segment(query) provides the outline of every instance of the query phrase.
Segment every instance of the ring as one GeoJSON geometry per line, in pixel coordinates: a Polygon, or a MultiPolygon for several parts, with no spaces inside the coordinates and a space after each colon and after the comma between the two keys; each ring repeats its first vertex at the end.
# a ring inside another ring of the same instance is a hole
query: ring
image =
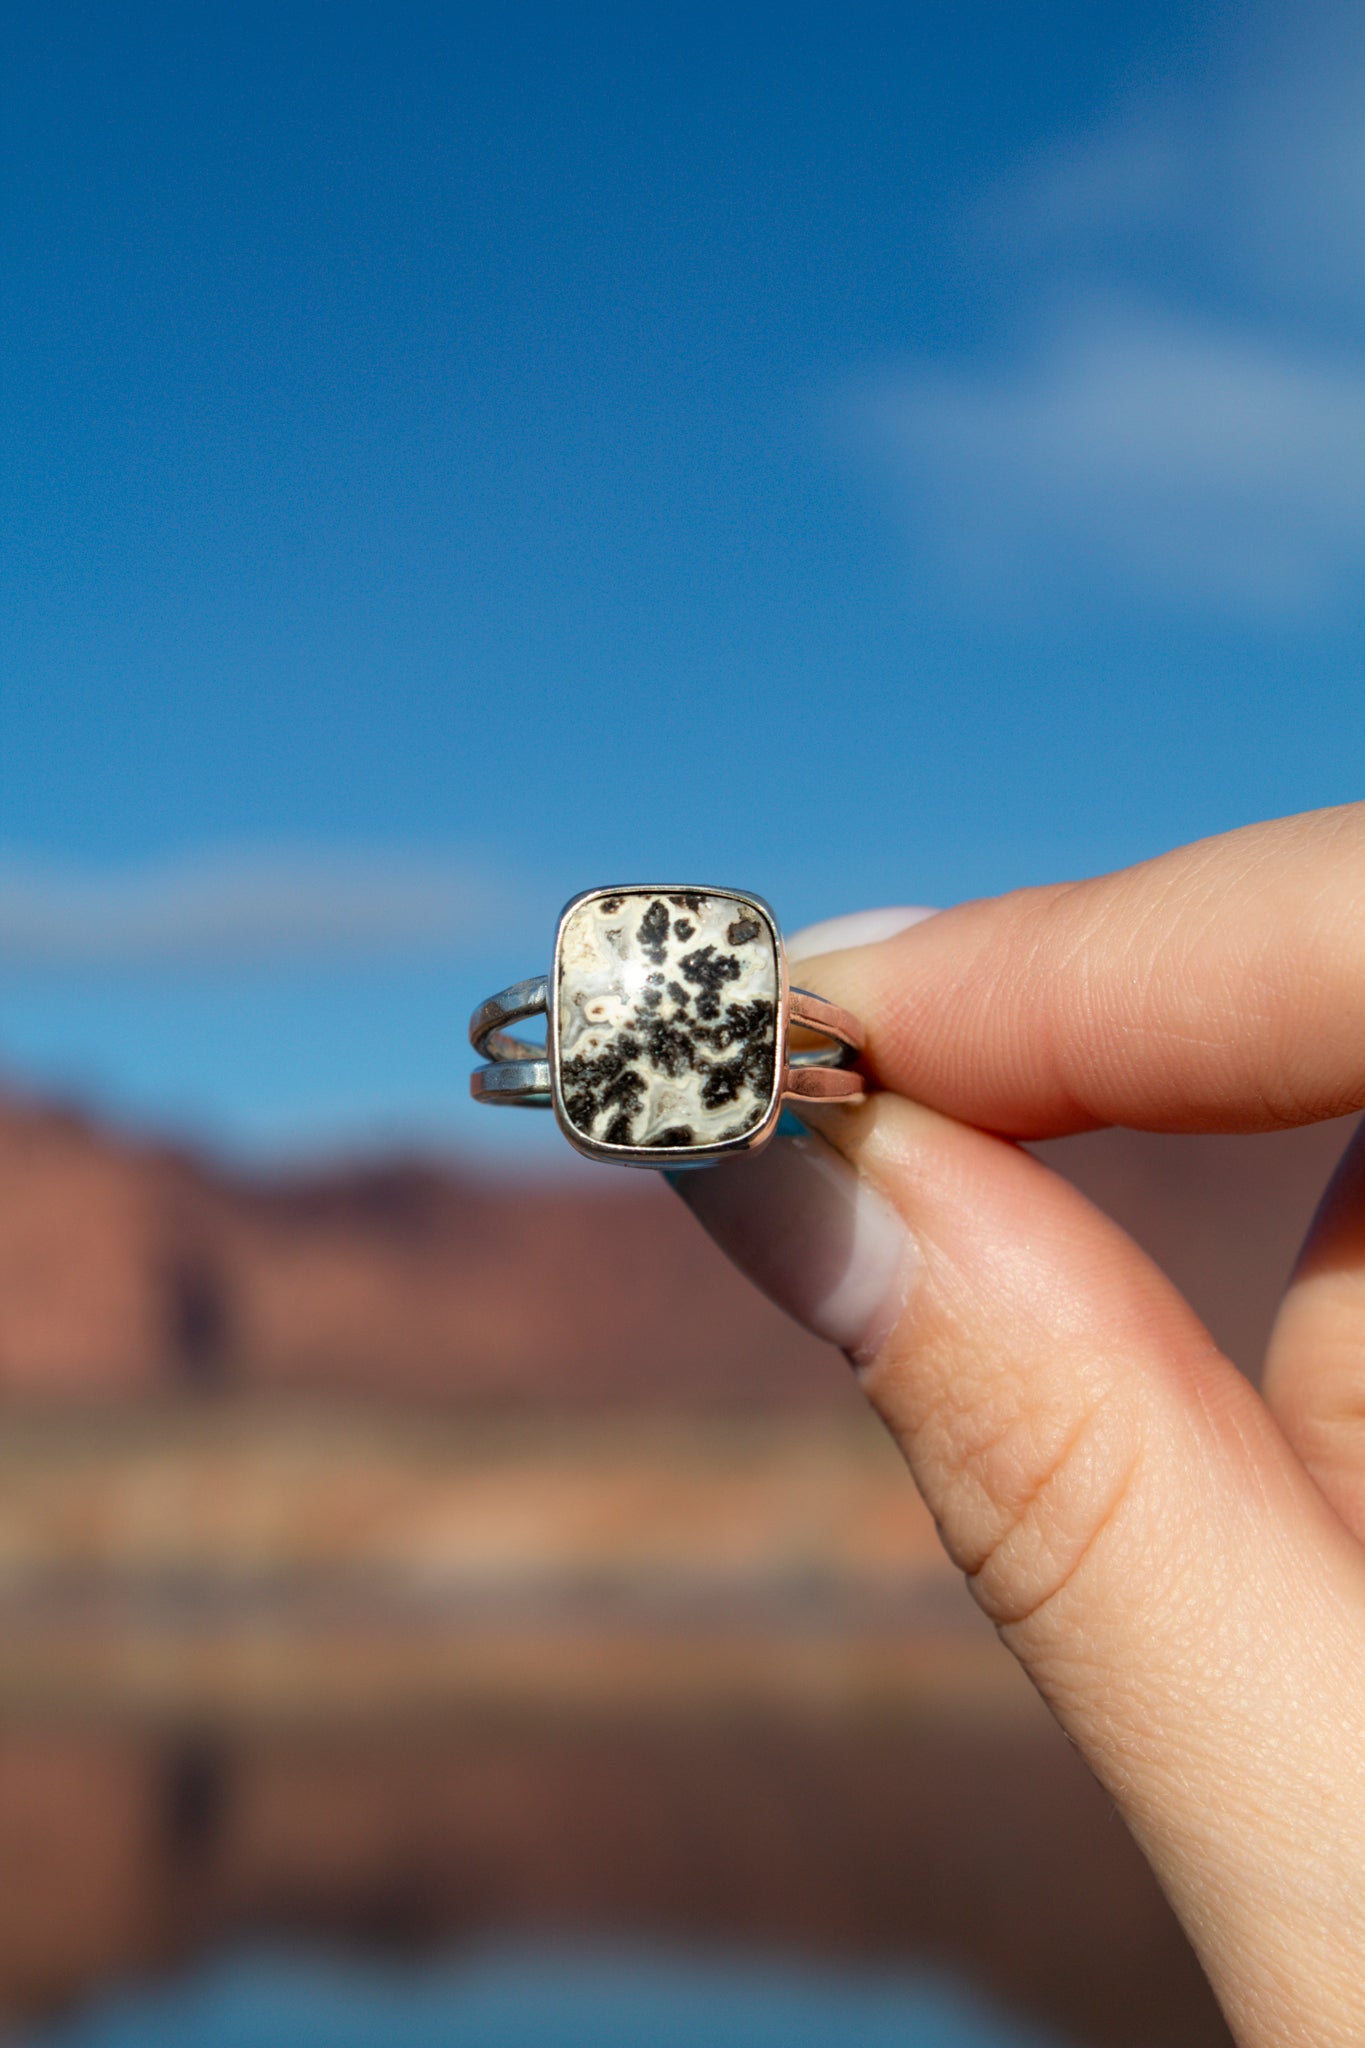
{"type": "Polygon", "coordinates": [[[559,917],[551,973],[509,987],[480,1005],[470,1021],[470,1043],[487,1062],[470,1077],[473,1098],[489,1103],[552,1108],[568,1141],[591,1159],[659,1168],[702,1165],[762,1146],[773,1135],[785,1100],[857,1100],[866,1086],[855,1065],[865,1039],[859,1022],[842,1007],[789,984],[782,937],[772,909],[756,895],[712,888],[627,886],[591,889],[573,898],[559,917]],[[508,1028],[540,1014],[548,1018],[544,1047],[519,1038],[508,1028]]]}

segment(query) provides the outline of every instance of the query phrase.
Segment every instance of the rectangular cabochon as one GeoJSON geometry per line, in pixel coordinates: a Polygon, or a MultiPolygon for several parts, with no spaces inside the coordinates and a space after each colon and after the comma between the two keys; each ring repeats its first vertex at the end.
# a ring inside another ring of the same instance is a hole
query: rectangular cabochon
{"type": "Polygon", "coordinates": [[[559,1063],[561,1106],[572,1129],[599,1144],[684,1151],[746,1136],[762,1124],[772,1103],[777,1053],[778,962],[771,928],[757,908],[738,895],[627,891],[588,900],[571,911],[561,930],[559,953],[559,1063]]]}

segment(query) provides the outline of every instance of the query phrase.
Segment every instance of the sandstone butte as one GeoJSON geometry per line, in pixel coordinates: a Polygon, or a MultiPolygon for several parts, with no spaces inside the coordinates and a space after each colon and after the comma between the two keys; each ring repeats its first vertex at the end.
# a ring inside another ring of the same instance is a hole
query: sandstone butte
{"type": "MultiPolygon", "coordinates": [[[[391,1159],[251,1174],[113,1129],[77,1111],[0,1093],[0,1396],[76,1400],[199,1391],[298,1390],[504,1406],[713,1408],[849,1406],[855,1398],[837,1358],[791,1325],[731,1272],[663,1186],[645,1177],[586,1167],[560,1181],[497,1177],[458,1161],[391,1159]]],[[[1230,1354],[1254,1371],[1279,1287],[1349,1126],[1345,1122],[1271,1136],[1185,1139],[1106,1131],[1040,1149],[1124,1224],[1189,1292],[1230,1354]]]]}

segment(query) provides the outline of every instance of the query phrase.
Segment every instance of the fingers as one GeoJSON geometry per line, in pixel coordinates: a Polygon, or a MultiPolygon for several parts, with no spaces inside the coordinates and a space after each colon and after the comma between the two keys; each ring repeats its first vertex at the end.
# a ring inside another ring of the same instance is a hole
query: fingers
{"type": "Polygon", "coordinates": [[[1264,1376],[1265,1396],[1305,1465],[1337,1512],[1358,1537],[1365,1542],[1365,1128],[1361,1126],[1343,1158],[1316,1217],[1273,1329],[1264,1376]]]}
{"type": "Polygon", "coordinates": [[[1344,1981],[1365,1930],[1365,1862],[1357,1819],[1365,1799],[1365,1591],[1360,1557],[1250,1388],[1231,1368],[1163,1277],[1106,1218],[1019,1148],[887,1095],[857,1111],[821,1115],[856,1174],[818,1138],[778,1142],[752,1162],[679,1178],[693,1211],[771,1292],[860,1359],[863,1383],[901,1446],[973,1591],[1117,1799],[1186,1921],[1244,2044],[1365,2039],[1365,1997],[1344,1981]]]}
{"type": "Polygon", "coordinates": [[[859,1013],[870,1032],[870,1059],[882,1085],[971,1123],[1017,1136],[1043,1137],[1114,1122],[1158,1130],[1260,1130],[1342,1114],[1365,1103],[1365,805],[1245,828],[1107,877],[958,906],[880,943],[802,961],[801,980],[859,1013]]]}

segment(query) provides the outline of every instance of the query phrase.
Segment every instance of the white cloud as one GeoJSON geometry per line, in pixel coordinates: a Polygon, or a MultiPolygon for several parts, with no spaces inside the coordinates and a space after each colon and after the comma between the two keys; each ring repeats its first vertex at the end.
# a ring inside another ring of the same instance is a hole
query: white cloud
{"type": "Polygon", "coordinates": [[[989,244],[1010,244],[1026,264],[1049,252],[1079,274],[1160,273],[1187,258],[1205,286],[1233,286],[1298,313],[1365,308],[1365,18],[1357,7],[1300,6],[1248,19],[1211,74],[1127,100],[1106,123],[1078,136],[1060,138],[987,199],[976,223],[989,244]]]}
{"type": "Polygon", "coordinates": [[[476,939],[506,902],[501,892],[460,863],[402,858],[382,851],[244,849],[121,871],[52,867],[0,851],[0,967],[7,969],[237,968],[338,962],[451,951],[476,939]]]}
{"type": "Polygon", "coordinates": [[[1100,252],[1123,236],[1141,235],[1158,225],[1167,232],[1180,224],[1198,166],[1192,160],[1191,139],[1179,125],[1141,114],[1080,141],[1070,140],[1046,152],[992,194],[977,213],[975,226],[983,241],[998,255],[1012,253],[1030,263],[1049,250],[1060,253],[1065,263],[1074,263],[1079,254],[1100,252]]]}
{"type": "Polygon", "coordinates": [[[889,470],[921,555],[947,584],[1018,610],[1067,600],[1120,601],[1301,625],[1360,604],[1365,578],[1365,18],[1332,6],[1253,18],[1206,76],[1135,98],[1098,131],[1057,141],[977,211],[972,231],[1019,319],[1014,354],[987,367],[910,364],[863,378],[852,393],[859,437],[889,470]]]}
{"type": "Polygon", "coordinates": [[[963,582],[1020,598],[1064,584],[1271,616],[1293,616],[1351,594],[1365,566],[1365,362],[1295,349],[1215,325],[1127,306],[1085,306],[1053,314],[1023,357],[992,372],[910,368],[867,382],[856,395],[863,426],[891,471],[920,547],[938,550],[963,582]]]}

